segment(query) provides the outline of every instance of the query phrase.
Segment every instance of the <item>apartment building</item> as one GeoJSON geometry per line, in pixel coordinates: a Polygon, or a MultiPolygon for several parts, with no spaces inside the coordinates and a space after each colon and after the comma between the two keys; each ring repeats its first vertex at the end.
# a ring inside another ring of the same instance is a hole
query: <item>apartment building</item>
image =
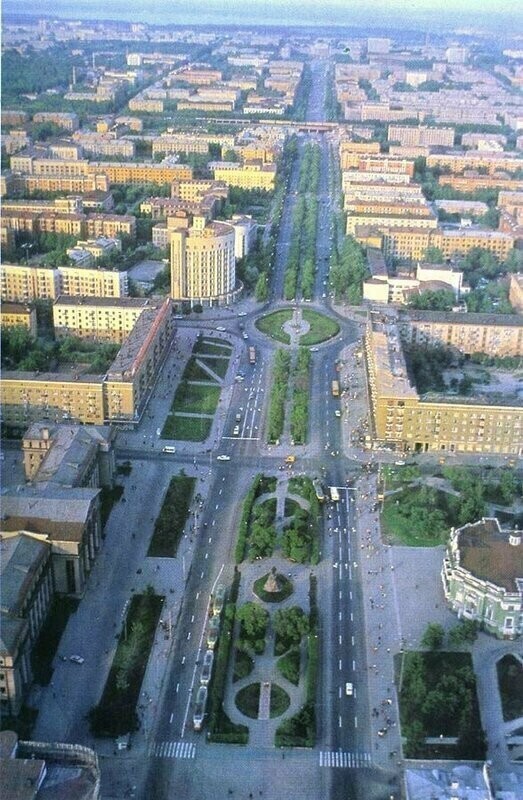
{"type": "Polygon", "coordinates": [[[208,68],[204,68],[189,66],[177,71],[177,79],[181,81],[195,85],[210,85],[222,80],[223,76],[221,71],[208,68]]]}
{"type": "Polygon", "coordinates": [[[414,160],[400,157],[393,157],[386,155],[368,155],[355,152],[349,152],[345,151],[340,157],[342,159],[341,170],[349,170],[354,169],[364,173],[376,173],[405,174],[412,178],[414,174],[414,160]]]}
{"type": "Polygon", "coordinates": [[[460,153],[455,152],[440,154],[433,153],[427,157],[427,165],[428,169],[441,168],[448,170],[453,174],[462,174],[468,170],[485,171],[489,174],[501,171],[510,173],[520,171],[523,167],[523,158],[509,153],[497,152],[492,153],[464,151],[460,153]]]}
{"type": "MultiPolygon", "coordinates": [[[[523,455],[523,408],[517,398],[509,396],[490,400],[446,395],[420,396],[409,377],[398,326],[395,318],[380,312],[371,311],[368,318],[365,346],[371,408],[371,432],[368,445],[376,447],[385,445],[404,452],[424,452],[428,451],[447,452],[497,453],[523,455]]],[[[481,327],[481,321],[476,319],[469,322],[472,327],[481,327]]]]}
{"type": "Polygon", "coordinates": [[[234,110],[235,102],[223,100],[217,101],[205,100],[200,98],[198,94],[189,96],[186,100],[179,100],[177,103],[177,111],[190,110],[195,110],[205,112],[230,112],[234,110]]]}
{"type": "Polygon", "coordinates": [[[462,193],[469,193],[484,189],[499,189],[500,191],[519,192],[523,190],[523,180],[516,178],[512,179],[503,173],[494,173],[490,175],[484,175],[478,172],[471,172],[467,171],[465,175],[441,174],[437,182],[442,186],[448,186],[462,193]]]}
{"type": "Polygon", "coordinates": [[[38,373],[14,371],[4,371],[1,392],[3,418],[6,425],[18,428],[27,426],[32,422],[61,422],[65,420],[92,425],[110,423],[137,424],[147,403],[151,387],[172,341],[174,331],[172,319],[172,302],[168,297],[159,308],[147,308],[143,310],[112,364],[105,375],[82,374],[78,371],[63,373],[38,373]]]}
{"type": "MultiPolygon", "coordinates": [[[[387,182],[381,180],[358,182],[351,179],[343,181],[344,201],[344,207],[346,211],[351,203],[364,202],[370,203],[425,204],[426,202],[420,185],[413,183],[408,184],[387,182]]],[[[347,174],[343,173],[342,179],[347,174]]]]}
{"type": "Polygon", "coordinates": [[[44,122],[51,122],[68,131],[73,132],[79,128],[79,118],[76,113],[60,112],[55,111],[53,112],[37,112],[33,114],[33,122],[37,123],[44,122]]]}
{"type": "Polygon", "coordinates": [[[106,237],[107,238],[116,238],[122,235],[126,236],[134,240],[136,236],[136,218],[132,215],[124,215],[97,213],[91,213],[86,216],[86,235],[90,238],[106,237]]]}
{"type": "Polygon", "coordinates": [[[82,149],[84,153],[93,156],[115,156],[134,159],[136,151],[136,145],[131,139],[118,138],[110,133],[104,134],[83,131],[73,134],[73,139],[82,149]]]}
{"type": "Polygon", "coordinates": [[[453,147],[455,136],[455,129],[451,127],[406,126],[396,125],[389,125],[387,138],[389,142],[398,142],[402,147],[419,146],[432,146],[453,147]]]}
{"type": "Polygon", "coordinates": [[[523,633],[523,550],[521,532],[517,530],[502,530],[498,518],[483,518],[476,522],[467,524],[457,529],[452,529],[444,558],[441,575],[445,597],[450,608],[459,618],[477,621],[481,629],[501,639],[513,639],[523,633]]]}
{"type": "MultiPolygon", "coordinates": [[[[404,261],[411,261],[422,260],[428,247],[436,247],[441,250],[445,258],[453,258],[464,255],[474,248],[479,248],[487,250],[493,253],[501,260],[505,260],[513,250],[515,240],[513,235],[498,231],[490,231],[473,228],[447,229],[436,228],[430,229],[412,226],[393,226],[382,229],[381,244],[385,256],[389,260],[394,259],[404,261]]],[[[356,239],[361,242],[365,241],[369,231],[365,226],[356,226],[355,235],[356,239]]]]}
{"type": "Polygon", "coordinates": [[[22,303],[6,302],[2,302],[0,306],[0,319],[2,329],[13,327],[22,327],[28,330],[32,337],[37,337],[37,328],[36,309],[28,306],[22,303]]]}
{"type": "Polygon", "coordinates": [[[466,313],[451,313],[432,311],[411,311],[400,316],[398,326],[402,341],[412,344],[432,344],[439,343],[465,354],[484,353],[494,357],[523,357],[523,328],[519,316],[488,314],[466,313]]]}
{"type": "Polygon", "coordinates": [[[193,179],[191,180],[177,180],[172,182],[171,187],[171,198],[178,198],[185,201],[200,202],[206,196],[210,194],[223,200],[227,199],[229,191],[228,186],[224,181],[211,180],[205,179],[193,179]]]}
{"type": "Polygon", "coordinates": [[[89,297],[60,295],[53,305],[53,323],[55,334],[58,338],[73,336],[98,341],[123,342],[133,329],[138,318],[145,309],[158,308],[158,304],[144,298],[132,298],[120,296],[115,299],[105,296],[89,297]]]}
{"type": "Polygon", "coordinates": [[[45,299],[54,299],[58,296],[60,289],[60,278],[57,270],[47,267],[38,267],[26,265],[0,263],[0,275],[1,297],[2,301],[27,302],[40,298],[45,299]]]}
{"type": "Polygon", "coordinates": [[[171,233],[171,294],[174,300],[183,300],[210,305],[230,302],[236,287],[235,260],[235,233],[232,225],[220,222],[208,223],[205,218],[196,217],[190,230],[176,230],[171,233]]]}
{"type": "Polygon", "coordinates": [[[169,184],[176,180],[191,180],[193,176],[192,168],[186,165],[179,164],[130,162],[126,163],[112,162],[89,162],[88,167],[88,174],[105,174],[110,184],[133,184],[154,183],[160,185],[169,184]]]}
{"type": "Polygon", "coordinates": [[[10,173],[2,177],[1,197],[8,193],[15,196],[45,192],[57,192],[83,194],[99,191],[108,193],[109,187],[109,182],[106,175],[99,173],[91,175],[77,175],[67,176],[54,174],[50,175],[26,175],[10,173]]]}
{"type": "Polygon", "coordinates": [[[385,231],[391,228],[396,230],[401,229],[406,229],[410,231],[429,230],[435,230],[438,225],[437,217],[429,206],[418,204],[404,204],[397,207],[396,213],[387,213],[386,208],[392,206],[382,203],[384,209],[381,213],[377,210],[372,212],[348,212],[346,222],[346,234],[354,236],[360,227],[371,227],[385,231]]]}
{"type": "Polygon", "coordinates": [[[273,191],[275,186],[276,174],[277,170],[274,164],[251,163],[247,164],[238,164],[235,162],[212,162],[208,165],[213,174],[214,179],[222,182],[229,186],[235,186],[246,189],[260,189],[266,191],[273,191]]]}
{"type": "Polygon", "coordinates": [[[94,297],[121,298],[128,296],[128,276],[126,271],[112,270],[72,266],[58,268],[60,295],[94,297]]]}

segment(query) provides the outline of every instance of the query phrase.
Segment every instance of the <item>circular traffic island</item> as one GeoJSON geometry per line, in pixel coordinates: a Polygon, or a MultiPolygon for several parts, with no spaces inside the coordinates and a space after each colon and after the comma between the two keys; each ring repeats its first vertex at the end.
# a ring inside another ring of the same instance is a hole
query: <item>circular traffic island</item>
{"type": "Polygon", "coordinates": [[[300,306],[299,309],[289,307],[272,312],[257,319],[255,325],[259,331],[276,340],[285,344],[291,344],[291,334],[296,334],[297,342],[300,346],[313,346],[329,340],[337,336],[340,330],[339,324],[331,318],[311,308],[304,308],[300,306]]]}
{"type": "Polygon", "coordinates": [[[257,597],[264,602],[271,603],[278,603],[283,601],[289,597],[294,591],[292,581],[282,574],[276,572],[275,568],[269,572],[262,576],[254,582],[253,590],[257,597]]]}

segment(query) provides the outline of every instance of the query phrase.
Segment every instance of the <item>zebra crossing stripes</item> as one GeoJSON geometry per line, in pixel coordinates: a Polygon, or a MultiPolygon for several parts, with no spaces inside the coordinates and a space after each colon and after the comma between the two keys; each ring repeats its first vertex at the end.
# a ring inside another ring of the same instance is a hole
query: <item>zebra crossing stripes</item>
{"type": "Polygon", "coordinates": [[[194,759],[196,752],[196,745],[190,742],[172,741],[162,741],[153,744],[150,751],[150,755],[160,758],[185,759],[194,759]]]}
{"type": "Polygon", "coordinates": [[[367,752],[354,752],[332,751],[320,751],[319,756],[319,763],[320,767],[340,768],[358,768],[371,766],[371,755],[367,752]]]}

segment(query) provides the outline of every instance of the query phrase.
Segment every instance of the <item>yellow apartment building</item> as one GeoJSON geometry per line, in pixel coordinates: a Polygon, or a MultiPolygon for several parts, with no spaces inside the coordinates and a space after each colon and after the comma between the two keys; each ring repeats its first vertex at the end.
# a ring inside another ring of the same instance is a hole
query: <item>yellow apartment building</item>
{"type": "Polygon", "coordinates": [[[192,167],[180,164],[145,163],[131,162],[126,163],[112,162],[90,162],[88,168],[88,174],[105,174],[110,184],[133,184],[154,183],[160,185],[171,183],[176,180],[191,180],[193,176],[192,167]]]}
{"type": "Polygon", "coordinates": [[[515,172],[523,168],[523,159],[519,156],[506,153],[492,153],[470,152],[463,151],[462,153],[458,153],[432,154],[427,157],[427,167],[431,169],[437,167],[446,169],[455,174],[459,174],[469,170],[485,170],[490,174],[500,171],[507,172],[515,172]]]}
{"type": "Polygon", "coordinates": [[[111,214],[93,213],[86,216],[86,233],[89,238],[103,237],[116,238],[120,235],[123,234],[134,239],[136,235],[136,218],[132,215],[121,215],[111,214]]]}
{"type": "Polygon", "coordinates": [[[172,316],[172,302],[168,297],[160,307],[145,308],[138,318],[135,325],[125,340],[113,363],[105,375],[87,375],[74,370],[67,373],[38,373],[14,371],[4,371],[0,394],[4,421],[8,426],[25,427],[32,422],[49,420],[56,423],[66,420],[84,424],[123,423],[131,425],[138,422],[148,400],[150,391],[163,360],[171,345],[174,331],[172,316]]]}
{"type": "Polygon", "coordinates": [[[523,455],[523,408],[515,398],[503,404],[472,398],[437,396],[420,397],[408,374],[399,331],[395,321],[378,312],[370,312],[365,339],[365,349],[371,408],[371,436],[374,448],[385,445],[404,452],[424,452],[428,451],[449,452],[494,453],[523,455]]]}
{"type": "MultiPolygon", "coordinates": [[[[355,236],[358,227],[372,227],[387,232],[391,229],[406,229],[410,231],[421,231],[435,230],[438,225],[438,220],[432,211],[427,208],[428,214],[413,213],[409,210],[403,213],[389,214],[385,212],[381,214],[376,212],[370,213],[347,213],[346,234],[355,236]]],[[[425,207],[421,206],[417,211],[421,211],[425,207]]]]}
{"type": "Polygon", "coordinates": [[[171,249],[171,295],[174,300],[187,300],[197,303],[211,304],[229,302],[235,289],[236,280],[235,269],[235,232],[233,226],[222,222],[208,222],[204,217],[195,217],[191,228],[187,230],[173,230],[170,235],[171,249]]]}
{"type": "Polygon", "coordinates": [[[38,299],[55,299],[60,292],[60,281],[58,271],[47,267],[37,267],[26,265],[1,263],[0,268],[0,275],[1,297],[2,301],[26,302],[38,299]]]}
{"type": "Polygon", "coordinates": [[[126,271],[110,270],[76,266],[58,268],[60,295],[104,298],[121,298],[128,296],[128,276],[126,271]]]}
{"type": "Polygon", "coordinates": [[[58,338],[72,336],[100,341],[123,342],[133,329],[139,316],[147,309],[158,308],[158,304],[144,298],[126,298],[112,299],[104,296],[98,297],[72,296],[62,295],[53,303],[53,323],[55,334],[58,338]]]}
{"type": "Polygon", "coordinates": [[[28,306],[22,303],[4,302],[0,305],[0,319],[2,328],[17,327],[22,327],[28,330],[33,337],[37,337],[37,326],[36,309],[28,306]]]}
{"type": "Polygon", "coordinates": [[[402,147],[417,146],[431,146],[454,147],[455,131],[453,127],[437,127],[417,126],[395,125],[389,125],[387,138],[389,142],[398,142],[402,147]]]}
{"type": "Polygon", "coordinates": [[[260,189],[266,191],[270,191],[274,190],[276,175],[276,165],[256,163],[239,165],[235,164],[225,164],[221,167],[215,162],[213,169],[213,175],[215,180],[220,181],[230,186],[235,186],[246,189],[260,189]]]}

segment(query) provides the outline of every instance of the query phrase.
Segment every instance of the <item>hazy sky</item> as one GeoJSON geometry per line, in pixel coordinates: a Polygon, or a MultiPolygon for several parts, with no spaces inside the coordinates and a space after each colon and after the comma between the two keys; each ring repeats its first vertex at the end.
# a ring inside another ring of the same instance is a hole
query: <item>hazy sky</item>
{"type": "Polygon", "coordinates": [[[402,27],[406,24],[431,20],[435,26],[462,24],[472,27],[484,26],[486,17],[491,14],[494,28],[503,17],[503,26],[513,34],[523,34],[523,3],[519,0],[433,0],[38,0],[3,0],[3,13],[26,13],[86,19],[115,19],[141,21],[155,23],[229,23],[234,21],[240,24],[311,24],[378,25],[388,24],[392,27],[402,27]]]}

